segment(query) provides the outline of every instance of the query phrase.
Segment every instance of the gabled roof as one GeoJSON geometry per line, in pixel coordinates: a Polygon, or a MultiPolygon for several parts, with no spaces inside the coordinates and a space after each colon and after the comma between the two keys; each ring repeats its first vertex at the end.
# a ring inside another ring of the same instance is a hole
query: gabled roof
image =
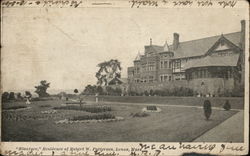
{"type": "Polygon", "coordinates": [[[199,59],[195,59],[191,61],[188,61],[186,65],[185,66],[185,70],[191,68],[200,67],[217,66],[237,66],[237,65],[239,58],[239,53],[236,54],[227,56],[209,56],[209,55],[199,59]]]}
{"type": "Polygon", "coordinates": [[[164,52],[167,52],[171,50],[169,50],[169,46],[166,40],[165,43],[163,47],[164,52]]]}
{"type": "Polygon", "coordinates": [[[140,52],[139,51],[134,61],[139,61],[141,58],[140,52]]]}
{"type": "Polygon", "coordinates": [[[157,52],[155,53],[162,52],[163,52],[164,49],[163,46],[155,45],[148,45],[146,46],[145,47],[145,53],[152,52],[157,52]]]}
{"type": "MultiPolygon", "coordinates": [[[[169,50],[174,52],[174,58],[192,57],[197,56],[203,55],[218,41],[221,36],[222,35],[216,35],[218,36],[214,36],[190,41],[180,42],[177,49],[175,50],[173,50],[173,45],[171,45],[168,47],[171,49],[169,50]]],[[[233,32],[235,33],[224,34],[223,36],[234,44],[239,47],[240,45],[241,32],[233,32]]]]}
{"type": "Polygon", "coordinates": [[[127,78],[119,78],[115,77],[117,78],[110,79],[108,82],[109,85],[113,85],[117,83],[116,82],[119,84],[122,84],[127,83],[127,78]]]}

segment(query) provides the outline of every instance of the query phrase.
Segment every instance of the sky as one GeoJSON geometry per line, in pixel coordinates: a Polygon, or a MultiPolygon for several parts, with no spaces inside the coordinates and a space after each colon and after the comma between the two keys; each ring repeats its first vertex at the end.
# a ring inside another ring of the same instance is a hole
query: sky
{"type": "Polygon", "coordinates": [[[67,8],[4,8],[2,13],[2,51],[1,55],[2,89],[5,91],[18,90],[32,90],[42,80],[46,80],[51,83],[49,91],[56,90],[73,90],[76,88],[82,90],[88,84],[96,84],[95,74],[98,70],[97,65],[98,63],[112,59],[117,59],[121,62],[122,70],[122,77],[127,77],[127,67],[132,66],[135,58],[139,51],[142,55],[144,51],[144,45],[148,45],[151,37],[154,45],[162,45],[167,41],[171,45],[173,40],[173,33],[176,32],[180,34],[180,42],[217,35],[240,31],[240,20],[246,19],[246,10],[241,8],[227,9],[196,9],[192,8],[180,9],[158,9],[142,8],[138,9],[122,8],[79,8],[77,9],[67,8]]]}

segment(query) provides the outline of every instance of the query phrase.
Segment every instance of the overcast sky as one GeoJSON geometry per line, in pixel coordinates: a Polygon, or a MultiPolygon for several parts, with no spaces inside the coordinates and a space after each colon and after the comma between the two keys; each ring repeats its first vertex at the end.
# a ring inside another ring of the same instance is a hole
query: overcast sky
{"type": "Polygon", "coordinates": [[[98,63],[112,59],[118,59],[121,63],[122,69],[122,77],[127,77],[127,67],[132,66],[134,59],[139,51],[143,53],[145,45],[149,44],[149,39],[152,38],[154,44],[159,45],[163,45],[166,39],[170,45],[173,39],[173,33],[176,32],[180,34],[180,41],[192,40],[210,36],[233,32],[240,31],[240,20],[244,19],[246,14],[245,10],[239,9],[157,9],[103,8],[83,8],[73,9],[65,8],[61,9],[51,8],[47,9],[43,8],[6,8],[3,10],[2,37],[2,80],[3,90],[17,90],[32,89],[42,80],[46,80],[51,83],[51,90],[56,89],[62,89],[73,90],[74,88],[83,89],[86,84],[96,84],[95,72],[99,69],[96,67],[98,63]]]}

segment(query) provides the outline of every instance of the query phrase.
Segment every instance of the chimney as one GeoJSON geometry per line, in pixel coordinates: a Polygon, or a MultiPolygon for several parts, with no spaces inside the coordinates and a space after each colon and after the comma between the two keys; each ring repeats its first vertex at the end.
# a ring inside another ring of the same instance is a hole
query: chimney
{"type": "Polygon", "coordinates": [[[150,46],[152,46],[152,38],[150,38],[150,46]]]}
{"type": "Polygon", "coordinates": [[[179,42],[179,34],[178,33],[174,33],[173,36],[174,37],[173,44],[173,50],[176,50],[178,48],[179,42]]]}

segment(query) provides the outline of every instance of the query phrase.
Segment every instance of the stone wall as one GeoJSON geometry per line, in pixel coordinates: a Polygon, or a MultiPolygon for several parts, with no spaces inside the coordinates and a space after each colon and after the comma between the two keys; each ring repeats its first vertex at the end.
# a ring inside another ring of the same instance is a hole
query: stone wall
{"type": "Polygon", "coordinates": [[[145,91],[156,90],[162,90],[166,89],[170,90],[176,88],[180,88],[180,87],[193,89],[196,92],[200,94],[206,95],[208,94],[213,95],[217,95],[222,94],[225,92],[231,91],[234,87],[234,79],[232,78],[228,79],[218,78],[203,78],[199,79],[194,79],[189,81],[185,80],[173,81],[169,81],[161,83],[158,82],[154,83],[130,83],[127,87],[129,88],[126,90],[130,91],[134,91],[138,93],[141,93],[145,91]]]}

